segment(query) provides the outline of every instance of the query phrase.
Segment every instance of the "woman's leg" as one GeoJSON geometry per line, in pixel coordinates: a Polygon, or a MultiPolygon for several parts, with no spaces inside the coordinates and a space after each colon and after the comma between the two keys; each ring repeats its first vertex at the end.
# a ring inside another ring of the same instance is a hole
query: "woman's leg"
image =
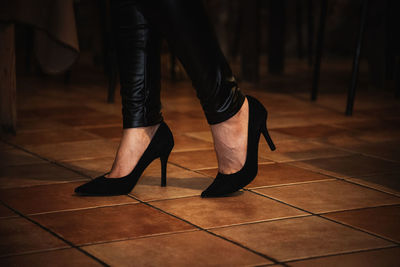
{"type": "Polygon", "coordinates": [[[160,50],[161,38],[159,33],[156,28],[152,27],[137,8],[137,1],[133,0],[127,0],[123,1],[111,1],[113,27],[113,31],[116,41],[121,90],[123,123],[123,134],[111,172],[107,176],[108,178],[121,177],[130,173],[133,169],[150,142],[159,124],[163,119],[160,111],[161,107],[160,98],[160,50]]]}
{"type": "Polygon", "coordinates": [[[214,32],[209,22],[201,0],[139,0],[139,7],[148,20],[159,28],[164,35],[174,53],[180,60],[191,79],[196,92],[211,128],[219,165],[219,171],[227,174],[236,172],[243,166],[246,157],[248,114],[248,104],[238,87],[231,70],[220,48],[214,32]]]}

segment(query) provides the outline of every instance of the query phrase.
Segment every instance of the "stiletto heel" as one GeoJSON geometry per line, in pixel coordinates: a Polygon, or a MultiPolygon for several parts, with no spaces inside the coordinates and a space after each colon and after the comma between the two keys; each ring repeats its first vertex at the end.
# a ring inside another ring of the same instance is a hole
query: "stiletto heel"
{"type": "Polygon", "coordinates": [[[249,108],[248,129],[247,152],[245,164],[238,172],[231,174],[226,174],[218,173],[212,184],[205,190],[201,194],[202,197],[221,197],[235,192],[247,185],[256,177],[258,169],[258,146],[261,133],[263,134],[271,150],[275,150],[275,146],[267,130],[266,123],[267,115],[267,111],[263,105],[256,99],[250,96],[246,96],[248,100],[249,108]]]}
{"type": "Polygon", "coordinates": [[[167,167],[167,163],[170,152],[165,156],[165,155],[160,157],[161,167],[161,186],[164,187],[166,186],[166,179],[167,167]]]}
{"type": "Polygon", "coordinates": [[[266,126],[266,122],[263,127],[262,126],[261,131],[271,150],[272,151],[274,151],[276,148],[270,136],[266,126]]]}
{"type": "Polygon", "coordinates": [[[174,145],[174,142],[172,134],[165,122],[161,122],[149,145],[130,174],[124,177],[118,178],[107,178],[103,175],[91,181],[76,188],[75,192],[80,195],[97,196],[102,196],[121,195],[130,193],[131,191],[137,183],[143,172],[151,162],[158,158],[161,160],[161,186],[166,186],[166,169],[168,157],[174,145]]]}

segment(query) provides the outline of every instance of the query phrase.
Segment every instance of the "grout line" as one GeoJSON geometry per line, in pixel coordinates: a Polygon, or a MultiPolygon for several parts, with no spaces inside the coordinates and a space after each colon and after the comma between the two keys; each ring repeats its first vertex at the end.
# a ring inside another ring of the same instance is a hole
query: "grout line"
{"type": "Polygon", "coordinates": [[[344,178],[343,180],[347,181],[347,182],[362,186],[367,187],[370,189],[377,190],[384,193],[392,195],[396,197],[400,197],[400,192],[385,185],[383,185],[371,182],[368,181],[358,177],[354,177],[352,178],[344,178]],[[362,182],[364,181],[365,183],[362,182]]]}
{"type": "Polygon", "coordinates": [[[367,233],[374,236],[385,240],[393,244],[393,243],[397,245],[398,246],[400,246],[400,242],[396,240],[390,238],[373,232],[362,228],[360,227],[354,226],[350,224],[343,222],[342,222],[338,220],[332,219],[323,215],[320,215],[320,217],[328,220],[351,228],[357,230],[367,233]]]}
{"type": "Polygon", "coordinates": [[[302,214],[298,215],[295,215],[287,217],[283,217],[268,219],[255,221],[240,223],[233,224],[227,225],[218,226],[206,228],[203,229],[212,230],[217,230],[225,228],[240,226],[250,225],[255,224],[266,223],[280,221],[291,219],[294,219],[307,217],[311,217],[314,215],[310,214],[302,214]]]}
{"type": "MultiPolygon", "coordinates": [[[[343,175],[345,176],[337,175],[336,173],[329,171],[324,172],[324,170],[322,169],[318,169],[308,168],[305,166],[299,166],[292,163],[301,162],[302,162],[302,160],[298,160],[300,161],[287,162],[288,165],[294,167],[300,168],[309,171],[326,176],[328,176],[342,181],[346,181],[350,183],[372,189],[380,192],[387,193],[393,195],[393,193],[391,193],[375,188],[371,187],[351,181],[347,180],[349,179],[354,179],[352,178],[361,179],[362,176],[353,176],[343,175]]],[[[377,172],[373,174],[385,174],[385,171],[384,173],[377,172]]]]}
{"type": "Polygon", "coordinates": [[[99,263],[104,266],[110,266],[104,262],[100,259],[89,253],[77,246],[75,244],[64,238],[60,235],[46,227],[37,222],[28,216],[26,216],[17,210],[9,206],[2,201],[0,201],[3,205],[7,207],[13,211],[21,217],[29,221],[44,230],[65,243],[71,247],[76,249],[87,256],[93,259],[99,263]]]}
{"type": "MultiPolygon", "coordinates": [[[[344,147],[339,147],[329,143],[326,143],[322,141],[316,139],[310,141],[312,142],[324,145],[329,147],[351,153],[351,154],[356,155],[358,154],[367,157],[369,157],[377,159],[391,162],[395,163],[399,163],[400,161],[400,160],[396,160],[383,157],[382,157],[378,155],[371,154],[344,147]]],[[[382,142],[383,141],[375,143],[373,144],[386,143],[390,141],[382,142]]],[[[360,140],[366,143],[368,143],[368,141],[360,140]]]]}
{"type": "MultiPolygon", "coordinates": [[[[310,214],[317,217],[333,222],[350,228],[373,236],[384,240],[388,242],[400,245],[400,242],[394,241],[383,236],[378,235],[380,234],[371,233],[363,229],[350,225],[348,225],[339,221],[336,221],[332,219],[325,217],[319,213],[315,213],[293,205],[263,194],[250,190],[246,190],[258,195],[263,196],[289,206],[310,214]]],[[[351,211],[349,210],[342,210],[345,211],[351,211]]],[[[372,208],[374,207],[370,207],[368,208],[372,208]]],[[[395,204],[394,204],[392,205],[397,205],[395,204]]],[[[337,211],[335,212],[340,212],[338,211],[337,211]]]]}
{"type": "MultiPolygon", "coordinates": [[[[30,216],[35,216],[49,214],[55,214],[65,212],[70,212],[86,210],[98,209],[102,208],[115,207],[139,204],[139,202],[129,202],[125,203],[107,204],[100,206],[93,206],[81,208],[77,208],[58,210],[44,212],[32,213],[28,213],[25,215],[30,216]]],[[[83,197],[85,196],[80,196],[83,197]]]]}
{"type": "Polygon", "coordinates": [[[309,158],[295,159],[281,160],[277,159],[269,158],[265,156],[261,156],[261,158],[265,159],[270,160],[276,163],[280,163],[282,164],[287,163],[300,162],[313,160],[322,159],[330,159],[335,158],[348,157],[353,156],[361,153],[350,153],[346,155],[335,155],[317,156],[310,156],[309,158]]]}
{"type": "Polygon", "coordinates": [[[66,166],[65,166],[57,161],[48,159],[48,158],[42,156],[16,144],[8,142],[4,140],[1,140],[4,142],[14,147],[34,156],[57,166],[61,167],[78,174],[85,177],[92,179],[93,179],[92,177],[84,173],[71,168],[69,168],[66,166]]]}
{"type": "Polygon", "coordinates": [[[330,211],[318,213],[316,213],[322,216],[332,213],[338,213],[351,211],[355,211],[369,209],[378,208],[382,208],[394,206],[399,206],[400,208],[400,203],[396,204],[395,203],[391,204],[384,204],[376,206],[363,207],[359,208],[350,209],[342,210],[330,211]]]}
{"type": "MultiPolygon", "coordinates": [[[[205,177],[212,177],[210,176],[209,176],[197,170],[193,170],[186,167],[185,167],[173,162],[167,162],[170,164],[183,169],[185,170],[199,174],[205,177]]],[[[213,168],[208,168],[211,169],[215,169],[213,168]]]]}
{"type": "Polygon", "coordinates": [[[204,151],[213,150],[213,147],[206,147],[204,148],[189,148],[177,149],[170,151],[173,153],[191,152],[204,151]]]}
{"type": "Polygon", "coordinates": [[[334,256],[350,255],[353,254],[367,252],[372,252],[382,250],[390,249],[400,247],[397,245],[392,245],[394,246],[376,248],[372,248],[363,250],[358,250],[346,252],[336,253],[323,255],[317,256],[312,256],[307,258],[303,258],[285,261],[285,263],[290,263],[308,260],[318,259],[327,258],[334,256]]]}
{"type": "Polygon", "coordinates": [[[191,229],[187,230],[182,230],[174,232],[166,232],[154,234],[144,235],[145,236],[130,237],[117,239],[111,240],[99,241],[83,244],[79,245],[81,248],[99,245],[105,244],[109,244],[119,242],[129,241],[141,239],[154,238],[152,237],[166,236],[175,235],[185,233],[196,232],[196,231],[200,232],[200,230],[198,229],[191,229]]]}
{"type": "MultiPolygon", "coordinates": [[[[345,182],[358,186],[362,187],[379,192],[381,193],[388,194],[397,198],[400,198],[399,196],[391,192],[387,192],[380,189],[368,186],[368,185],[356,183],[356,182],[347,179],[352,179],[357,177],[353,177],[351,178],[338,178],[341,180],[344,182],[345,182]]],[[[361,178],[357,178],[357,179],[361,179],[362,180],[361,178]]]]}
{"type": "MultiPolygon", "coordinates": [[[[173,217],[186,223],[200,230],[219,238],[234,244],[253,253],[273,262],[273,263],[278,264],[282,264],[277,260],[271,257],[243,245],[241,243],[231,240],[220,235],[214,233],[189,221],[180,217],[177,216],[169,212],[163,210],[149,203],[143,201],[131,195],[128,195],[131,197],[139,201],[143,204],[148,206],[149,207],[157,210],[163,213],[173,217]]],[[[286,265],[284,264],[284,266],[288,266],[286,265]]]]}
{"type": "Polygon", "coordinates": [[[328,178],[326,179],[311,180],[307,181],[297,182],[282,184],[267,185],[263,186],[249,187],[245,187],[244,189],[254,190],[266,188],[272,188],[290,186],[301,185],[306,184],[310,184],[324,182],[335,181],[340,179],[336,178],[328,178]]]}
{"type": "Polygon", "coordinates": [[[32,250],[24,252],[19,252],[6,254],[0,255],[0,259],[5,258],[17,256],[29,255],[36,254],[44,253],[49,252],[61,250],[71,249],[71,247],[62,247],[58,248],[52,248],[36,250],[32,250]]]}

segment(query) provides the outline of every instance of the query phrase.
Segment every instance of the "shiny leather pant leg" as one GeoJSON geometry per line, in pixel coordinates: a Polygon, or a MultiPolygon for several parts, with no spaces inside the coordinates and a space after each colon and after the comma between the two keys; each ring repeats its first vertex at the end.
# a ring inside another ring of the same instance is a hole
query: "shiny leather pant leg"
{"type": "Polygon", "coordinates": [[[219,46],[215,33],[210,24],[204,8],[202,0],[138,0],[139,6],[145,16],[153,25],[157,26],[167,40],[170,48],[179,59],[191,79],[209,124],[214,124],[222,122],[228,119],[237,113],[243,104],[245,97],[239,89],[231,70],[219,46]]]}
{"type": "Polygon", "coordinates": [[[154,125],[162,121],[160,97],[160,55],[161,37],[156,27],[151,26],[140,11],[138,10],[136,1],[128,0],[130,1],[111,1],[111,10],[113,26],[113,33],[116,40],[116,45],[120,78],[122,104],[123,128],[130,128],[154,125]]]}
{"type": "Polygon", "coordinates": [[[159,99],[159,66],[155,67],[159,62],[159,49],[156,55],[150,44],[149,40],[156,35],[151,33],[160,31],[167,40],[170,48],[179,59],[191,79],[209,124],[215,124],[225,121],[237,113],[241,107],[245,98],[238,86],[230,68],[220,49],[216,36],[210,24],[201,0],[113,0],[113,5],[118,7],[116,16],[119,23],[118,32],[119,38],[117,39],[123,104],[124,127],[136,127],[156,124],[158,119],[162,120],[161,113],[155,108],[160,108],[159,99]],[[155,73],[148,73],[148,71],[155,71],[155,73]],[[148,116],[151,112],[155,115],[148,116]],[[155,58],[158,57],[157,64],[155,58]],[[149,57],[154,59],[149,61],[149,57]],[[140,51],[136,51],[138,47],[140,51]]]}

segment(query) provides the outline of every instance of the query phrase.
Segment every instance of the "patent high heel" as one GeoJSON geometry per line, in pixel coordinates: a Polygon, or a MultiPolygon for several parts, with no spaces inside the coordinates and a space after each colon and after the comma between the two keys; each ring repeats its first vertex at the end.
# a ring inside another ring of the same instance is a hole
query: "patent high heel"
{"type": "Polygon", "coordinates": [[[162,122],[153,137],[149,145],[130,174],[120,178],[107,178],[103,175],[91,181],[76,188],[75,192],[80,195],[97,196],[102,196],[121,195],[130,193],[137,183],[143,172],[151,162],[160,157],[161,165],[161,186],[166,186],[167,161],[174,144],[173,136],[169,128],[165,122],[162,122]]]}
{"type": "Polygon", "coordinates": [[[273,152],[276,148],[268,132],[266,124],[268,113],[264,106],[256,99],[250,96],[247,96],[249,106],[248,131],[247,152],[245,164],[238,172],[231,174],[226,174],[218,173],[214,181],[207,189],[202,192],[201,197],[221,197],[235,192],[247,185],[256,177],[258,169],[258,146],[261,133],[262,133],[266,140],[269,147],[273,152]]]}

